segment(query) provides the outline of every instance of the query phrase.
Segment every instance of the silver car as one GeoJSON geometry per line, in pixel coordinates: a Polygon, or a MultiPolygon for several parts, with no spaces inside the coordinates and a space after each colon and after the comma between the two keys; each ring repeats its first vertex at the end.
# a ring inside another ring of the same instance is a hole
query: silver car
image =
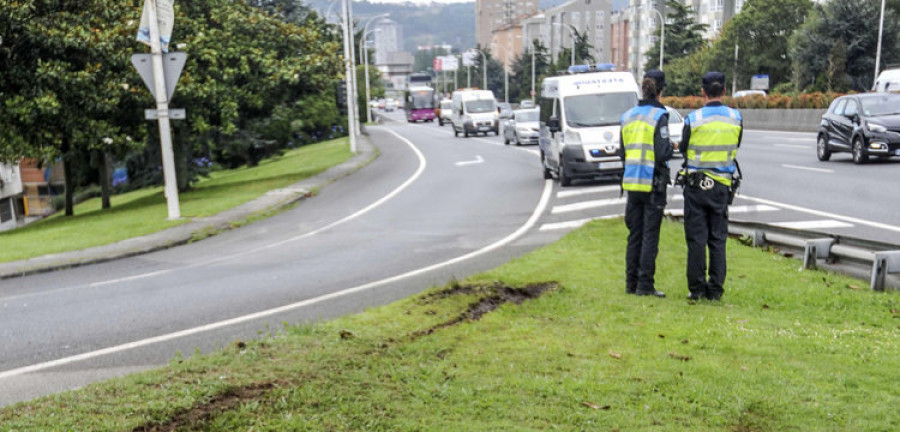
{"type": "Polygon", "coordinates": [[[503,126],[504,144],[508,145],[511,141],[517,145],[528,144],[538,144],[539,133],[540,129],[539,118],[539,109],[521,109],[514,110],[511,116],[503,126]]]}

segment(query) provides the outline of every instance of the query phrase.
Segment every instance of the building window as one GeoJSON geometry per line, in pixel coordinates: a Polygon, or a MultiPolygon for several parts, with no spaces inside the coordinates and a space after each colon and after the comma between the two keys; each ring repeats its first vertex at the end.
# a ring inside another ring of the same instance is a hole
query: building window
{"type": "Polygon", "coordinates": [[[723,11],[724,9],[724,0],[716,0],[715,7],[715,11],[723,11]]]}

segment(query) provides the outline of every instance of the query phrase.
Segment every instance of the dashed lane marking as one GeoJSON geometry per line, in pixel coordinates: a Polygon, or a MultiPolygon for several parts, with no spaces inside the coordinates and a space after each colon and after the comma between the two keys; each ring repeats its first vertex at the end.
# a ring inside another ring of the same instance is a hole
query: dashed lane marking
{"type": "Polygon", "coordinates": [[[600,217],[588,218],[564,222],[543,224],[539,229],[541,231],[572,229],[578,228],[589,222],[596,220],[611,219],[622,217],[624,215],[618,214],[610,215],[600,217]]]}
{"type": "Polygon", "coordinates": [[[616,185],[615,186],[611,186],[589,187],[585,188],[571,189],[557,192],[557,198],[564,198],[581,195],[590,194],[612,192],[617,192],[620,190],[620,186],[616,185]]]}
{"type": "Polygon", "coordinates": [[[587,201],[568,205],[556,206],[551,209],[551,214],[557,214],[577,211],[620,204],[626,204],[626,198],[615,198],[613,199],[607,199],[587,201]]]}

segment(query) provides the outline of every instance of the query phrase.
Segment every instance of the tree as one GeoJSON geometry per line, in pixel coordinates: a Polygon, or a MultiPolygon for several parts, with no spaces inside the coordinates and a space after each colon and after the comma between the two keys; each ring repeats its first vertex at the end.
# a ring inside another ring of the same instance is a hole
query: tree
{"type": "Polygon", "coordinates": [[[119,113],[130,109],[137,113],[139,100],[135,88],[141,86],[132,72],[126,55],[128,48],[134,46],[134,28],[128,29],[124,23],[138,19],[139,9],[120,2],[89,0],[74,2],[43,0],[31,0],[3,4],[4,15],[0,20],[0,32],[3,36],[0,67],[0,121],[0,157],[6,160],[31,157],[43,160],[61,159],[66,170],[65,215],[72,215],[74,192],[79,169],[85,170],[77,161],[84,161],[91,151],[107,152],[117,145],[127,145],[131,136],[141,134],[143,120],[138,117],[122,118],[119,113]]]}
{"type": "Polygon", "coordinates": [[[788,53],[788,39],[795,29],[801,26],[812,7],[812,0],[747,0],[740,13],[733,17],[725,26],[719,39],[713,44],[710,68],[721,71],[730,79],[734,73],[740,88],[746,88],[752,76],[758,74],[765,74],[769,76],[770,86],[774,87],[780,83],[790,81],[792,74],[788,53]],[[738,59],[735,65],[734,57],[735,46],[738,46],[738,59]]]}
{"type": "MultiPolygon", "coordinates": [[[[664,17],[666,21],[665,30],[665,52],[663,57],[664,67],[672,61],[689,55],[706,45],[702,36],[707,28],[706,24],[697,23],[694,19],[695,13],[692,7],[678,0],[666,0],[666,5],[664,17]]],[[[657,41],[646,51],[644,70],[657,69],[659,65],[659,60],[662,26],[658,26],[657,41]]]]}
{"type": "Polygon", "coordinates": [[[534,54],[535,98],[539,93],[541,79],[545,76],[549,75],[551,68],[550,57],[548,48],[541,43],[539,39],[535,39],[524,52],[517,56],[512,64],[510,74],[510,99],[515,100],[530,99],[530,95],[532,79],[532,49],[534,54]]]}
{"type": "MultiPolygon", "coordinates": [[[[790,52],[795,84],[798,89],[848,91],[846,90],[866,91],[873,86],[876,53],[878,40],[878,21],[880,17],[880,0],[862,0],[851,2],[843,0],[833,0],[815,7],[806,21],[790,38],[790,52]]],[[[897,21],[897,13],[891,8],[886,7],[882,45],[882,66],[900,61],[900,50],[898,44],[898,33],[900,26],[897,21]]]]}

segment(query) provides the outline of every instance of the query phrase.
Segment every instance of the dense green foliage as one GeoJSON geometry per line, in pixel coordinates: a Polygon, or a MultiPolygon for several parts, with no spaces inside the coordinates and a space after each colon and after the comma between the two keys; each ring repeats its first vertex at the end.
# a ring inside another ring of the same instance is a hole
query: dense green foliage
{"type": "MultiPolygon", "coordinates": [[[[247,2],[205,0],[175,3],[175,27],[171,49],[188,53],[187,63],[170,106],[188,109],[187,121],[173,123],[180,188],[185,190],[196,176],[194,159],[230,167],[255,164],[268,155],[325,137],[340,120],[333,107],[333,82],[342,75],[339,32],[294,0],[254,0],[247,2]],[[312,104],[325,111],[313,113],[306,106],[312,104]]],[[[46,160],[60,157],[66,165],[67,196],[97,168],[108,169],[102,164],[85,164],[86,160],[108,160],[90,153],[110,154],[122,161],[143,154],[141,163],[133,165],[132,178],[158,182],[159,163],[151,146],[158,146],[155,124],[143,120],[142,110],[155,104],[130,64],[129,55],[147,50],[135,40],[142,2],[110,1],[0,0],[0,34],[3,38],[0,51],[0,158],[10,160],[26,156],[46,160]]],[[[71,200],[67,200],[67,213],[71,213],[71,200]]]]}

